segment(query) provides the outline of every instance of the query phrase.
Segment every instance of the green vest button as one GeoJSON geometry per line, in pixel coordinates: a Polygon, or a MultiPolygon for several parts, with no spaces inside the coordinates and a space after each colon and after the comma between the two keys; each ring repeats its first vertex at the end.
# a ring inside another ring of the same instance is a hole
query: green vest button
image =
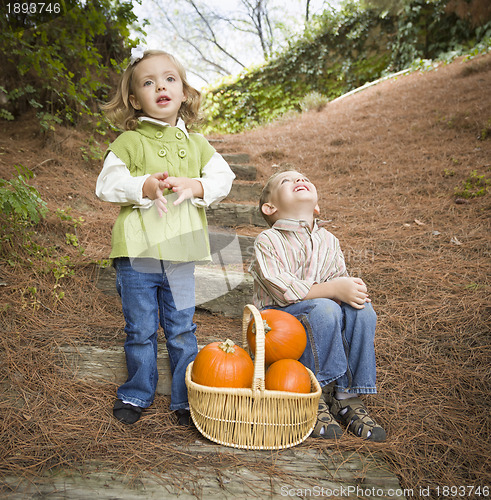
{"type": "Polygon", "coordinates": [[[158,155],[161,157],[165,157],[167,153],[165,149],[161,149],[160,151],[159,149],[158,155]]]}
{"type": "Polygon", "coordinates": [[[181,148],[178,152],[179,157],[183,158],[186,157],[187,152],[185,151],[187,150],[182,149],[181,148]]]}
{"type": "Polygon", "coordinates": [[[155,137],[158,139],[161,139],[163,137],[164,133],[162,131],[158,131],[155,133],[155,137]]]}
{"type": "Polygon", "coordinates": [[[184,133],[180,130],[179,129],[176,133],[176,138],[180,140],[181,139],[183,139],[184,135],[184,133]]]}

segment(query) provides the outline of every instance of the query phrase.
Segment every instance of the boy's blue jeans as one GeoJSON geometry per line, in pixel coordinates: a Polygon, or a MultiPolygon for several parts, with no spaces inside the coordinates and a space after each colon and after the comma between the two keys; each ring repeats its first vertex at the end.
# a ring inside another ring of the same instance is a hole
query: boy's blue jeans
{"type": "Polygon", "coordinates": [[[164,330],[172,375],[171,398],[170,410],[189,408],[185,380],[185,371],[188,364],[193,361],[198,351],[196,335],[196,326],[193,321],[195,309],[195,296],[194,263],[174,264],[170,262],[140,259],[117,258],[114,262],[117,278],[117,289],[122,301],[122,305],[125,322],[126,341],[124,345],[128,375],[127,381],[117,389],[117,398],[144,408],[150,406],[153,401],[158,381],[157,360],[157,332],[160,324],[164,330]]]}
{"type": "Polygon", "coordinates": [[[340,305],[330,299],[321,298],[301,301],[284,307],[273,307],[286,311],[299,319],[305,327],[307,335],[307,346],[299,361],[313,371],[322,388],[334,380],[336,391],[364,394],[376,393],[376,370],[374,344],[374,338],[376,323],[376,315],[370,303],[366,303],[364,309],[356,309],[344,303],[340,305]]]}

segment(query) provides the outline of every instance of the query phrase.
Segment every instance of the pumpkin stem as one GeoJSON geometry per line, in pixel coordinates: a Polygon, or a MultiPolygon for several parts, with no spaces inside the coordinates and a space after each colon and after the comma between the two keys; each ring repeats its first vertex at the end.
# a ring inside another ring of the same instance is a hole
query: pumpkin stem
{"type": "MultiPolygon", "coordinates": [[[[262,320],[265,334],[272,330],[272,328],[270,327],[265,319],[262,320]]],[[[256,333],[256,324],[254,323],[252,327],[252,331],[255,335],[256,333]]]]}
{"type": "Polygon", "coordinates": [[[235,344],[232,340],[228,339],[220,344],[219,343],[219,348],[223,350],[224,352],[229,353],[234,353],[235,351],[234,346],[235,348],[235,344]]]}

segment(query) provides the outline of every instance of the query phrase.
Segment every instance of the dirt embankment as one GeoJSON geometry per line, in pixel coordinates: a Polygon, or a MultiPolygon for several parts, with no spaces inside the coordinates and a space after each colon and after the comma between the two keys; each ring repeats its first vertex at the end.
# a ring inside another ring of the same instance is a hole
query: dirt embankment
{"type": "MultiPolygon", "coordinates": [[[[388,443],[369,446],[349,437],[338,445],[308,439],[302,446],[333,447],[380,452],[401,479],[402,487],[415,488],[428,485],[490,485],[490,350],[489,339],[490,269],[489,228],[490,193],[473,197],[491,177],[491,54],[466,62],[459,61],[426,73],[416,73],[385,82],[327,105],[321,112],[311,112],[253,131],[223,138],[223,152],[248,152],[264,179],[277,168],[287,166],[304,171],[319,188],[321,216],[340,239],[351,274],[361,276],[368,285],[379,319],[376,342],[379,394],[369,399],[369,405],[388,432],[388,443]]],[[[127,470],[171,461],[176,469],[185,472],[190,458],[176,452],[175,444],[193,440],[193,431],[181,431],[173,424],[165,398],[159,398],[138,429],[124,429],[109,414],[115,387],[95,387],[68,379],[55,354],[57,345],[72,342],[122,344],[122,320],[116,299],[103,296],[92,286],[88,262],[108,257],[110,229],[118,210],[96,200],[93,189],[101,163],[83,159],[82,148],[88,149],[87,132],[63,129],[47,140],[39,136],[29,116],[12,123],[0,122],[0,178],[10,178],[17,163],[28,167],[37,175],[32,181],[53,211],[63,207],[74,218],[85,217],[76,234],[84,253],[65,243],[66,224],[52,213],[36,230],[35,240],[65,251],[77,265],[75,276],[63,279],[64,300],[52,301],[55,284],[51,275],[13,265],[4,256],[0,262],[1,348],[0,386],[15,389],[1,404],[0,431],[0,473],[33,474],[57,465],[69,467],[90,458],[105,460],[127,470]]],[[[209,315],[198,315],[201,339],[237,328],[237,322],[209,315]]]]}

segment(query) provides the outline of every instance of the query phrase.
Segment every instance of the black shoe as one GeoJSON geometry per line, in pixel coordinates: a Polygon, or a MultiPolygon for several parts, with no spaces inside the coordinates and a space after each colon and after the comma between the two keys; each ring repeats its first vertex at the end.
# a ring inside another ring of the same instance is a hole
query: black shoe
{"type": "Polygon", "coordinates": [[[179,425],[184,426],[192,426],[194,425],[192,419],[191,420],[190,410],[186,409],[180,409],[175,411],[175,414],[177,418],[179,425]]]}
{"type": "Polygon", "coordinates": [[[143,409],[140,407],[125,403],[118,399],[114,402],[113,414],[116,419],[126,424],[133,424],[138,421],[141,415],[143,409]]]}

